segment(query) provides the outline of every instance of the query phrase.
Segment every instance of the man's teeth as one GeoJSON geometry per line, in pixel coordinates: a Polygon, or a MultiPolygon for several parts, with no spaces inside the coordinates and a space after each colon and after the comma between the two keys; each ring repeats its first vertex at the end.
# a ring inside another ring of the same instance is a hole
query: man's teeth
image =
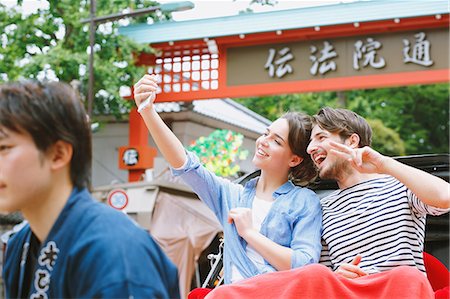
{"type": "Polygon", "coordinates": [[[319,164],[323,162],[325,160],[326,156],[319,156],[315,158],[315,162],[319,164]]]}

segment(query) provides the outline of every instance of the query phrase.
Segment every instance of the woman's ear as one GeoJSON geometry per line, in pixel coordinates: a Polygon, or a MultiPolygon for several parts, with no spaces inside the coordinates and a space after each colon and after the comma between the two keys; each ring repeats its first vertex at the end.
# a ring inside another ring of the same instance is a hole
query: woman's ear
{"type": "Polygon", "coordinates": [[[359,148],[360,138],[360,136],[358,134],[354,133],[346,139],[345,144],[350,147],[355,148],[359,148]]]}
{"type": "Polygon", "coordinates": [[[296,166],[300,164],[303,160],[303,158],[297,155],[293,155],[293,156],[290,162],[289,163],[289,167],[291,167],[291,168],[296,166]]]}
{"type": "Polygon", "coordinates": [[[58,170],[70,164],[73,154],[73,148],[71,144],[67,142],[60,140],[58,140],[49,150],[47,154],[49,155],[48,157],[51,164],[51,169],[54,170],[58,170]]]}

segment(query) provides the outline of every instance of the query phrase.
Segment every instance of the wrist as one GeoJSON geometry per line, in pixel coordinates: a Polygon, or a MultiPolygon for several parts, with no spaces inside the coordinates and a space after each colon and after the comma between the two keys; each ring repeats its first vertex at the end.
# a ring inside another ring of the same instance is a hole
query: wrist
{"type": "Polygon", "coordinates": [[[257,229],[252,228],[248,228],[248,229],[244,231],[243,235],[241,237],[247,241],[248,242],[254,238],[255,238],[255,235],[259,233],[255,230],[257,229]]]}
{"type": "Polygon", "coordinates": [[[390,172],[389,167],[393,165],[391,164],[396,162],[396,160],[390,157],[386,156],[382,156],[380,159],[380,161],[378,169],[378,173],[385,174],[389,174],[390,172]]]}

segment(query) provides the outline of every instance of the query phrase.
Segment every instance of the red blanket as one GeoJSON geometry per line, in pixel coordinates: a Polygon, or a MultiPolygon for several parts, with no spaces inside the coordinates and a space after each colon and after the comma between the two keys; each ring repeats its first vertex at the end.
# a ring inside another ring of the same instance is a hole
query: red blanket
{"type": "Polygon", "coordinates": [[[315,299],[324,298],[362,298],[366,299],[395,298],[411,298],[430,299],[434,298],[434,292],[425,275],[414,267],[401,266],[389,271],[370,275],[354,279],[349,279],[339,276],[323,265],[315,264],[287,271],[275,272],[261,275],[233,284],[218,287],[207,295],[206,299],[219,298],[252,298],[281,298],[285,299],[304,298],[311,298],[315,299]]]}

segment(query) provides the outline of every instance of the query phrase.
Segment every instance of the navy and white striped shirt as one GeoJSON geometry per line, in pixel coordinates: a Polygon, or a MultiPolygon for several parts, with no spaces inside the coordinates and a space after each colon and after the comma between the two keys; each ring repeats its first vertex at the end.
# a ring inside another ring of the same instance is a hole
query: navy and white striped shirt
{"type": "Polygon", "coordinates": [[[337,190],[321,200],[323,212],[323,231],[322,236],[323,248],[320,262],[335,270],[343,263],[350,263],[357,254],[362,254],[362,259],[359,265],[363,270],[370,274],[385,271],[401,265],[414,266],[423,272],[425,271],[422,254],[424,243],[426,214],[438,215],[449,211],[447,210],[428,206],[421,201],[404,185],[393,177],[388,176],[380,178],[372,179],[341,190],[337,190]]]}

